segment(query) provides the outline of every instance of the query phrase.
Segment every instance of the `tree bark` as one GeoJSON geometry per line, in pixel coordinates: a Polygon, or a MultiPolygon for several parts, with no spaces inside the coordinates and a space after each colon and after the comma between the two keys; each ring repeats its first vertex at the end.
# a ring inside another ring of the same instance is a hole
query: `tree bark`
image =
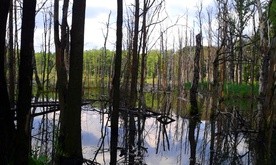
{"type": "Polygon", "coordinates": [[[264,20],[264,14],[262,10],[263,9],[261,4],[260,0],[256,0],[256,5],[259,16],[259,26],[260,44],[260,53],[262,58],[262,62],[260,70],[259,85],[259,101],[260,105],[259,109],[261,110],[263,106],[264,102],[264,98],[265,94],[267,81],[268,77],[267,73],[268,73],[269,60],[268,51],[268,40],[266,34],[266,20],[264,20]]]}
{"type": "Polygon", "coordinates": [[[143,94],[145,79],[146,58],[147,52],[147,30],[146,23],[147,19],[146,19],[148,7],[147,5],[148,1],[144,0],[143,11],[143,15],[142,13],[143,18],[142,25],[142,38],[141,36],[142,42],[142,46],[141,69],[140,85],[139,98],[139,102],[143,104],[140,105],[144,105],[143,97],[144,98],[143,94]]]}
{"type": "Polygon", "coordinates": [[[23,16],[22,20],[21,41],[20,61],[19,70],[19,90],[17,108],[17,148],[15,160],[15,164],[28,164],[28,159],[30,155],[30,116],[32,93],[32,77],[33,73],[32,62],[33,52],[34,54],[33,48],[34,28],[35,24],[36,0],[31,1],[27,0],[23,0],[23,16]]]}
{"type": "Polygon", "coordinates": [[[270,59],[270,61],[268,73],[268,82],[266,92],[264,111],[265,114],[264,119],[266,123],[267,129],[266,134],[268,151],[271,151],[271,142],[273,127],[273,122],[275,121],[275,117],[276,113],[275,114],[276,105],[275,101],[276,95],[276,37],[272,39],[271,45],[269,53],[270,59]]]}
{"type": "Polygon", "coordinates": [[[197,36],[196,34],[196,50],[194,60],[194,74],[192,86],[190,90],[190,97],[191,109],[190,114],[191,116],[196,115],[198,114],[197,97],[197,93],[199,78],[199,62],[200,58],[201,44],[201,34],[200,32],[197,36]]]}
{"type": "MultiPolygon", "coordinates": [[[[233,39],[234,37],[233,33],[234,35],[234,29],[235,29],[234,25],[231,25],[230,26],[230,34],[229,38],[230,44],[229,42],[230,46],[230,59],[229,64],[230,62],[229,67],[230,71],[229,72],[230,75],[229,75],[231,83],[234,83],[235,77],[234,78],[235,74],[235,66],[234,62],[235,58],[234,45],[233,39]]],[[[231,23],[233,24],[233,22],[231,23]]]]}
{"type": "Polygon", "coordinates": [[[256,0],[256,6],[259,16],[259,22],[260,48],[259,53],[260,51],[260,56],[262,57],[260,70],[259,85],[259,98],[258,102],[259,122],[258,120],[259,127],[258,140],[261,142],[257,144],[257,153],[261,153],[257,155],[257,164],[269,164],[270,154],[267,150],[266,146],[269,144],[268,139],[268,134],[267,132],[269,131],[268,124],[267,119],[268,121],[268,112],[269,112],[267,108],[266,101],[267,94],[266,93],[268,89],[268,85],[269,61],[270,60],[269,53],[269,46],[268,37],[269,37],[266,32],[267,31],[266,18],[267,18],[263,12],[263,7],[260,0],[256,0]]]}
{"type": "Polygon", "coordinates": [[[138,51],[138,42],[139,24],[139,9],[140,11],[139,4],[139,0],[135,0],[135,19],[133,44],[132,56],[132,61],[131,78],[131,83],[130,100],[130,107],[135,107],[136,102],[137,98],[137,87],[138,69],[139,62],[138,51]]]}
{"type": "Polygon", "coordinates": [[[61,115],[60,117],[62,121],[63,116],[63,112],[65,108],[66,100],[67,84],[68,86],[67,74],[65,64],[65,50],[67,46],[66,46],[68,43],[67,39],[69,34],[68,33],[66,29],[67,25],[67,16],[68,10],[69,0],[64,0],[63,9],[62,21],[61,28],[61,39],[58,37],[60,36],[59,29],[59,0],[55,0],[54,3],[54,38],[56,54],[56,60],[57,80],[57,86],[58,96],[60,105],[61,115]]]}
{"type": "Polygon", "coordinates": [[[178,65],[178,69],[177,73],[178,75],[177,86],[178,84],[177,90],[178,88],[177,92],[178,91],[177,95],[180,97],[181,92],[182,94],[183,86],[183,80],[182,76],[183,72],[182,74],[183,70],[183,60],[182,62],[183,56],[183,44],[182,46],[183,41],[183,37],[181,36],[179,36],[179,50],[178,65]]]}
{"type": "MultiPolygon", "coordinates": [[[[139,11],[140,10],[139,5],[140,4],[139,0],[135,0],[135,14],[134,19],[135,17],[134,26],[134,31],[132,51],[132,58],[131,75],[131,79],[130,98],[130,102],[128,106],[128,108],[133,108],[136,106],[137,96],[137,86],[138,76],[139,58],[138,45],[139,25],[139,16],[140,18],[139,11]]],[[[129,126],[130,133],[129,131],[129,145],[130,147],[128,148],[129,156],[129,163],[132,164],[134,163],[134,155],[132,147],[134,145],[136,130],[134,121],[134,117],[131,113],[130,115],[129,126]]]]}
{"type": "Polygon", "coordinates": [[[116,165],[117,161],[117,153],[118,133],[118,120],[119,116],[120,96],[120,81],[121,71],[122,51],[122,36],[123,12],[123,1],[121,0],[117,0],[117,20],[116,41],[116,47],[115,66],[115,70],[113,79],[112,83],[113,87],[113,91],[112,96],[113,104],[111,116],[111,136],[110,161],[110,165],[116,165]]]}
{"type": "Polygon", "coordinates": [[[275,112],[276,106],[275,100],[276,96],[276,84],[275,86],[276,80],[276,45],[275,47],[276,42],[276,38],[275,37],[272,41],[269,53],[268,54],[270,61],[268,68],[268,72],[266,74],[268,75],[267,80],[266,89],[264,97],[264,102],[262,106],[262,113],[260,117],[259,126],[259,130],[258,139],[259,143],[257,145],[257,153],[259,153],[257,157],[257,163],[270,164],[272,160],[273,161],[271,149],[271,144],[273,129],[273,122],[275,122],[275,118],[276,114],[275,112]]]}
{"type": "MultiPolygon", "coordinates": [[[[200,58],[200,79],[201,83],[203,83],[205,78],[206,73],[204,72],[206,72],[204,59],[204,53],[202,43],[203,45],[203,41],[201,39],[201,49],[200,53],[201,51],[200,58]]],[[[197,12],[198,21],[201,35],[202,33],[202,1],[201,1],[198,7],[198,12],[197,10],[198,14],[197,12]]]]}
{"type": "Polygon", "coordinates": [[[101,68],[100,66],[101,74],[101,81],[100,85],[101,89],[101,96],[105,95],[104,94],[105,82],[106,70],[107,48],[107,43],[110,27],[110,22],[111,10],[108,16],[108,20],[106,24],[106,34],[104,36],[104,43],[103,52],[101,58],[101,68]]]}
{"type": "Polygon", "coordinates": [[[1,107],[0,112],[0,128],[1,132],[0,137],[0,161],[4,164],[8,164],[12,162],[14,150],[14,140],[15,128],[13,120],[14,120],[14,115],[11,110],[10,101],[8,93],[8,89],[5,75],[4,66],[5,47],[6,29],[7,17],[9,10],[8,10],[10,6],[10,0],[4,0],[0,1],[0,55],[0,103],[1,107]]]}
{"type": "Polygon", "coordinates": [[[67,94],[67,102],[65,106],[64,114],[63,119],[61,125],[63,126],[61,130],[64,140],[64,148],[62,148],[63,154],[63,159],[61,159],[61,164],[82,164],[83,160],[82,152],[81,133],[81,114],[82,92],[82,84],[83,62],[84,33],[85,16],[85,12],[86,0],[73,0],[72,24],[71,35],[70,54],[70,58],[69,81],[67,94]]]}
{"type": "MultiPolygon", "coordinates": [[[[59,10],[59,0],[55,0],[54,3],[54,37],[56,56],[56,64],[57,78],[57,82],[56,86],[58,94],[58,98],[60,107],[60,133],[58,139],[58,145],[59,149],[64,149],[65,147],[65,143],[64,138],[65,140],[64,129],[64,115],[66,107],[67,100],[67,96],[68,82],[66,69],[65,64],[65,54],[66,50],[65,50],[69,41],[67,39],[69,35],[67,29],[66,30],[67,24],[67,20],[68,10],[69,0],[64,0],[63,7],[62,18],[61,29],[61,33],[60,35],[59,10]]],[[[61,160],[62,156],[63,156],[61,152],[57,152],[56,158],[56,160],[58,164],[61,160]]]]}
{"type": "Polygon", "coordinates": [[[14,107],[15,103],[15,55],[14,51],[13,36],[14,35],[13,32],[13,1],[11,0],[10,4],[9,19],[9,92],[11,107],[14,107]]]}

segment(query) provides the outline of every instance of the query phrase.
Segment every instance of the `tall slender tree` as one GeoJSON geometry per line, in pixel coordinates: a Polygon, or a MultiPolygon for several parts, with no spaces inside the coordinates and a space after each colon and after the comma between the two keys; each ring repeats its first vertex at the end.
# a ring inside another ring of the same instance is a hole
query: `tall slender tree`
{"type": "Polygon", "coordinates": [[[207,60],[206,71],[207,73],[206,74],[208,84],[211,80],[211,71],[210,67],[211,63],[210,60],[211,62],[211,57],[212,41],[212,8],[208,8],[210,9],[207,9],[208,27],[208,40],[207,55],[207,60]]]}
{"type": "Polygon", "coordinates": [[[112,83],[113,87],[112,94],[112,100],[113,104],[111,116],[111,138],[110,161],[110,165],[116,165],[117,161],[117,153],[118,133],[118,120],[119,116],[120,96],[120,81],[121,71],[122,51],[122,38],[123,34],[122,34],[123,14],[123,0],[117,0],[117,18],[116,43],[116,47],[115,64],[114,75],[112,83]]]}
{"type": "Polygon", "coordinates": [[[8,52],[9,56],[9,93],[11,106],[14,107],[15,101],[15,67],[15,56],[14,49],[13,38],[14,40],[13,34],[14,36],[13,29],[13,1],[11,0],[10,4],[9,17],[9,54],[8,52]]]}
{"type": "MultiPolygon", "coordinates": [[[[204,62],[205,63],[203,47],[202,44],[203,46],[203,41],[202,39],[201,47],[200,64],[200,81],[203,82],[205,78],[205,66],[204,62]]],[[[203,11],[202,13],[203,5],[201,0],[200,3],[198,7],[197,16],[199,27],[200,32],[202,35],[203,28],[202,26],[203,22],[202,24],[203,16],[203,11]]]]}
{"type": "MultiPolygon", "coordinates": [[[[63,149],[65,144],[63,131],[64,129],[64,113],[67,100],[67,90],[68,82],[66,69],[65,64],[65,58],[66,48],[68,48],[69,41],[68,39],[69,35],[67,27],[67,20],[68,12],[69,0],[64,0],[63,2],[62,19],[61,26],[60,28],[59,17],[59,0],[55,0],[54,3],[54,39],[56,56],[56,60],[57,82],[57,88],[59,104],[60,112],[60,132],[58,142],[59,147],[63,149]]],[[[61,161],[62,154],[61,152],[57,152],[57,162],[61,161]]]]}
{"type": "Polygon", "coordinates": [[[263,142],[257,145],[257,152],[262,154],[258,154],[257,159],[257,164],[271,164],[271,158],[270,147],[271,135],[272,126],[273,120],[272,120],[275,113],[275,109],[273,112],[273,105],[275,108],[275,101],[270,101],[275,97],[275,82],[275,67],[275,44],[276,42],[274,38],[270,44],[269,31],[268,16],[266,11],[263,11],[264,8],[268,8],[259,0],[255,0],[256,6],[258,12],[259,18],[259,31],[260,43],[259,51],[261,58],[261,62],[259,82],[259,100],[258,104],[259,118],[259,128],[258,139],[263,142]],[[274,102],[274,106],[273,103],[274,102]]]}
{"type": "Polygon", "coordinates": [[[260,73],[259,82],[259,110],[262,111],[263,109],[264,104],[266,87],[268,79],[268,75],[269,59],[268,50],[269,52],[269,43],[267,31],[267,23],[266,19],[267,17],[265,12],[263,12],[263,10],[264,6],[262,4],[260,0],[254,0],[256,1],[256,5],[259,17],[259,27],[260,47],[259,51],[261,55],[262,58],[261,63],[260,73]]]}
{"type": "Polygon", "coordinates": [[[199,71],[200,58],[201,48],[201,34],[200,32],[197,36],[196,34],[196,50],[194,60],[194,74],[192,86],[190,90],[190,97],[191,109],[190,113],[193,117],[193,115],[197,115],[198,113],[197,96],[198,87],[199,79],[199,71]]]}
{"type": "Polygon", "coordinates": [[[6,27],[7,21],[7,16],[9,11],[10,1],[11,0],[3,0],[1,1],[0,2],[0,107],[1,105],[0,114],[0,127],[1,131],[0,138],[0,160],[3,164],[7,164],[11,163],[12,157],[13,159],[12,150],[14,149],[13,142],[14,135],[15,131],[14,122],[13,123],[14,118],[11,109],[6,79],[5,74],[4,64],[5,50],[6,27]]]}
{"type": "Polygon", "coordinates": [[[35,20],[36,6],[36,0],[31,1],[27,0],[23,0],[23,15],[22,19],[21,42],[20,58],[19,73],[19,90],[17,108],[17,149],[16,153],[15,164],[28,164],[28,159],[30,155],[30,116],[32,93],[32,74],[33,76],[32,60],[34,51],[33,47],[34,33],[35,20]]]}
{"type": "Polygon", "coordinates": [[[139,4],[140,4],[139,0],[135,0],[135,14],[134,19],[135,17],[134,28],[133,44],[132,49],[132,60],[131,77],[131,83],[130,100],[130,106],[134,108],[137,100],[137,83],[138,73],[139,59],[138,44],[139,26],[139,22],[140,12],[139,4]]]}
{"type": "Polygon", "coordinates": [[[59,0],[55,0],[54,3],[54,37],[56,56],[56,60],[57,80],[57,88],[61,113],[61,118],[63,118],[63,112],[65,108],[66,100],[66,94],[68,82],[67,78],[67,74],[65,64],[65,53],[67,52],[66,48],[68,48],[69,41],[68,39],[69,35],[68,30],[69,32],[67,21],[68,12],[69,0],[64,0],[63,7],[62,20],[61,27],[61,31],[60,33],[59,12],[59,0]]]}
{"type": "Polygon", "coordinates": [[[251,6],[252,2],[251,0],[235,0],[234,2],[234,6],[237,13],[238,19],[237,38],[238,36],[238,48],[237,46],[238,52],[238,67],[237,65],[238,71],[238,83],[240,84],[242,83],[243,75],[243,58],[244,40],[243,42],[244,38],[243,35],[246,24],[251,16],[250,12],[254,11],[249,7],[251,6]]]}
{"type": "Polygon", "coordinates": [[[70,54],[70,58],[69,81],[67,94],[67,102],[63,113],[62,126],[61,132],[63,135],[64,144],[62,148],[62,152],[63,159],[61,160],[61,164],[68,164],[81,165],[83,161],[82,151],[81,134],[81,115],[82,93],[82,85],[83,63],[83,56],[84,38],[84,34],[85,14],[86,0],[73,0],[72,25],[71,33],[70,54]]]}

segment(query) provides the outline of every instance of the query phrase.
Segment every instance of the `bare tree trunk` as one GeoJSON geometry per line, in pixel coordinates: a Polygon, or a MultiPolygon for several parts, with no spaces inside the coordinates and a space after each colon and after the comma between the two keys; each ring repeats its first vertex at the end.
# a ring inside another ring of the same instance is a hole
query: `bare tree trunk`
{"type": "Polygon", "coordinates": [[[81,165],[83,161],[82,151],[81,134],[81,115],[82,93],[82,86],[83,64],[83,56],[84,38],[84,34],[85,12],[86,0],[73,0],[72,23],[71,35],[70,54],[70,58],[69,81],[67,94],[67,102],[65,106],[64,117],[60,124],[64,126],[60,130],[64,137],[64,148],[62,148],[64,161],[63,159],[60,164],[72,164],[76,165],[79,164],[81,165]]]}
{"type": "Polygon", "coordinates": [[[218,90],[219,86],[219,78],[218,80],[219,76],[218,78],[219,74],[219,62],[218,51],[217,51],[215,59],[213,63],[213,87],[212,92],[213,90],[213,96],[218,96],[219,94],[218,90]]]}
{"type": "Polygon", "coordinates": [[[243,70],[242,60],[243,56],[243,45],[242,36],[242,32],[239,32],[239,45],[238,50],[239,48],[238,59],[238,83],[241,84],[242,84],[243,70]]]}
{"type": "Polygon", "coordinates": [[[108,16],[108,22],[106,24],[106,34],[104,36],[104,44],[103,51],[101,59],[101,85],[100,84],[101,90],[101,95],[104,95],[105,82],[105,78],[106,62],[107,54],[107,50],[106,46],[109,33],[110,23],[110,22],[111,10],[108,16]]]}
{"type": "Polygon", "coordinates": [[[261,110],[262,112],[264,104],[266,87],[268,79],[268,75],[269,57],[268,52],[269,46],[268,39],[266,35],[266,20],[264,20],[265,18],[264,19],[263,7],[261,4],[260,0],[256,0],[257,8],[259,16],[259,25],[260,43],[260,51],[262,59],[261,62],[260,74],[259,81],[259,110],[261,110]]]}
{"type": "Polygon", "coordinates": [[[0,130],[2,130],[0,136],[0,161],[4,164],[10,164],[14,158],[14,148],[15,148],[14,144],[15,130],[14,119],[14,115],[11,110],[10,101],[8,93],[8,89],[5,74],[4,67],[5,69],[4,62],[5,48],[6,30],[7,16],[9,11],[10,5],[10,0],[3,0],[1,1],[0,2],[0,20],[1,24],[0,29],[0,106],[1,104],[0,114],[1,118],[0,119],[0,130]]]}
{"type": "Polygon", "coordinates": [[[207,73],[207,79],[208,87],[210,90],[209,86],[209,82],[211,82],[211,68],[210,70],[211,66],[210,67],[211,63],[211,57],[212,41],[212,21],[211,10],[207,10],[208,20],[208,46],[207,53],[208,51],[207,59],[207,63],[206,67],[207,73]]]}
{"type": "Polygon", "coordinates": [[[271,149],[271,140],[273,128],[273,123],[275,119],[276,111],[276,105],[275,101],[276,95],[276,54],[276,38],[275,36],[272,40],[270,49],[269,53],[270,59],[269,69],[268,72],[268,82],[266,92],[265,104],[264,110],[265,108],[265,114],[266,124],[268,128],[267,134],[267,138],[268,144],[267,143],[268,149],[269,152],[271,149]]]}
{"type": "Polygon", "coordinates": [[[243,66],[243,58],[244,54],[243,50],[244,46],[244,41],[243,32],[245,28],[247,22],[251,16],[251,13],[253,13],[253,10],[249,7],[253,4],[252,3],[251,1],[246,1],[234,0],[234,7],[238,18],[237,37],[239,41],[238,46],[238,65],[237,63],[238,71],[238,83],[241,84],[243,80],[243,73],[244,75],[243,66]]]}
{"type": "Polygon", "coordinates": [[[21,41],[20,61],[19,72],[19,90],[17,108],[17,138],[18,136],[17,143],[17,149],[15,159],[15,164],[28,164],[28,159],[30,155],[30,133],[29,135],[30,129],[30,112],[31,108],[32,90],[32,77],[33,73],[32,62],[33,52],[34,54],[33,47],[34,30],[35,22],[35,16],[36,0],[31,1],[27,0],[23,0],[23,16],[22,20],[21,41]]]}
{"type": "Polygon", "coordinates": [[[230,25],[230,37],[229,35],[230,39],[229,37],[230,43],[229,42],[230,46],[230,59],[229,64],[230,62],[229,66],[230,72],[230,80],[233,84],[235,80],[234,74],[235,76],[235,66],[234,62],[235,58],[234,46],[233,37],[234,39],[233,33],[234,35],[234,27],[235,29],[234,25],[230,25]]]}
{"type": "MultiPolygon", "coordinates": [[[[147,46],[147,29],[146,25],[148,8],[148,2],[150,1],[144,0],[143,8],[143,12],[142,17],[143,15],[142,28],[142,41],[141,39],[142,45],[142,49],[141,68],[141,74],[140,81],[139,98],[138,113],[142,115],[139,115],[138,118],[138,126],[137,130],[138,134],[138,143],[137,141],[138,149],[138,156],[141,156],[141,151],[142,139],[143,125],[142,127],[143,120],[142,114],[145,112],[143,110],[145,105],[144,94],[145,73],[146,64],[147,46]]],[[[135,129],[135,124],[134,127],[135,129]]]]}
{"type": "Polygon", "coordinates": [[[127,18],[129,21],[128,20],[126,27],[127,25],[127,37],[126,35],[127,41],[126,45],[127,49],[127,55],[126,59],[124,72],[123,77],[123,86],[122,90],[124,91],[123,96],[120,97],[124,97],[126,99],[122,100],[126,106],[128,101],[129,103],[130,99],[130,85],[129,85],[131,73],[131,63],[132,55],[133,37],[133,20],[131,19],[129,14],[127,12],[127,18]]]}
{"type": "Polygon", "coordinates": [[[194,60],[194,74],[192,86],[190,90],[190,97],[191,109],[190,114],[191,116],[196,115],[198,114],[197,97],[197,93],[199,78],[199,62],[200,58],[201,44],[201,34],[200,32],[197,36],[196,34],[196,50],[194,60]]]}
{"type": "Polygon", "coordinates": [[[130,106],[134,108],[137,100],[137,87],[138,69],[139,62],[138,47],[138,43],[139,25],[139,17],[140,17],[139,13],[140,7],[139,9],[139,4],[140,4],[139,0],[135,0],[135,19],[133,44],[132,57],[132,61],[131,78],[131,83],[130,100],[130,106]]]}
{"type": "MultiPolygon", "coordinates": [[[[19,65],[19,46],[18,31],[19,31],[18,24],[14,22],[14,30],[15,28],[14,37],[14,45],[15,59],[16,63],[14,64],[16,64],[15,67],[17,69],[19,65]]],[[[14,20],[17,20],[18,16],[17,15],[17,0],[14,0],[14,20]]],[[[18,94],[18,86],[15,85],[15,93],[18,94]]],[[[16,78],[15,82],[17,80],[17,76],[16,78]]]]}
{"type": "MultiPolygon", "coordinates": [[[[54,3],[54,37],[56,56],[56,61],[57,81],[56,86],[58,94],[58,98],[60,111],[60,121],[64,120],[64,115],[66,107],[65,108],[67,101],[67,86],[68,84],[67,75],[65,63],[65,54],[68,41],[67,39],[69,35],[67,29],[66,31],[67,23],[67,16],[68,10],[69,0],[64,0],[63,6],[63,10],[61,28],[61,33],[60,35],[59,28],[60,30],[59,15],[59,0],[55,0],[54,3]]],[[[65,145],[65,140],[64,142],[65,136],[63,130],[65,129],[62,121],[60,124],[60,132],[58,140],[58,148],[64,149],[65,145]]],[[[57,153],[57,160],[54,160],[58,163],[60,162],[62,157],[62,153],[58,152],[57,153]]]]}
{"type": "Polygon", "coordinates": [[[117,153],[118,133],[118,120],[119,116],[120,96],[120,80],[121,70],[122,50],[122,36],[123,12],[123,4],[122,0],[117,0],[117,21],[116,40],[116,47],[115,66],[115,70],[113,79],[112,83],[113,87],[112,98],[113,104],[111,116],[111,133],[110,160],[110,165],[116,165],[117,161],[117,153]]]}
{"type": "MultiPolygon", "coordinates": [[[[201,83],[203,83],[205,78],[205,70],[204,57],[204,53],[202,43],[203,45],[203,40],[201,40],[201,48],[200,53],[201,51],[200,60],[200,79],[201,83]]],[[[199,24],[200,32],[202,35],[202,0],[200,3],[200,7],[199,5],[197,13],[198,12],[197,14],[199,15],[197,15],[199,24]]]]}
{"type": "Polygon", "coordinates": [[[143,94],[145,79],[145,71],[146,63],[147,45],[147,34],[146,19],[148,7],[147,4],[148,1],[144,0],[143,12],[142,17],[143,15],[142,28],[142,46],[141,69],[140,85],[139,98],[139,102],[143,104],[139,104],[142,105],[144,105],[144,98],[143,94]]]}
{"type": "Polygon", "coordinates": [[[223,100],[224,94],[224,87],[226,76],[226,55],[228,38],[227,34],[228,26],[229,22],[225,21],[228,19],[228,1],[227,1],[223,3],[222,4],[222,9],[223,9],[221,14],[221,20],[223,24],[223,26],[220,32],[218,32],[222,34],[221,35],[222,39],[221,44],[222,62],[220,72],[220,87],[219,94],[221,98],[221,102],[223,100]]]}
{"type": "Polygon", "coordinates": [[[260,0],[256,0],[256,5],[259,16],[259,24],[260,46],[260,54],[262,58],[261,63],[260,71],[259,84],[259,94],[258,111],[260,116],[259,117],[259,128],[258,139],[262,142],[257,144],[257,152],[260,153],[257,157],[257,164],[269,164],[270,162],[270,151],[268,151],[266,146],[269,144],[269,137],[268,133],[269,129],[269,125],[267,120],[272,117],[269,113],[270,113],[267,107],[266,103],[268,103],[266,100],[267,96],[266,92],[267,92],[272,89],[268,89],[268,83],[269,63],[270,59],[269,54],[269,46],[268,37],[266,32],[267,28],[266,21],[267,16],[263,12],[264,5],[263,7],[260,0]]]}
{"type": "MultiPolygon", "coordinates": [[[[44,84],[42,84],[39,78],[38,71],[37,72],[37,67],[35,55],[35,51],[32,56],[32,61],[34,76],[37,86],[37,94],[38,98],[43,89],[44,84]]],[[[44,66],[46,66],[46,63],[44,63],[44,66]]],[[[44,82],[43,80],[42,82],[44,82]]]]}
{"type": "Polygon", "coordinates": [[[182,67],[183,63],[182,65],[183,60],[182,62],[183,58],[183,37],[181,36],[179,36],[179,50],[178,65],[178,83],[177,81],[178,87],[178,95],[179,97],[181,92],[182,94],[183,86],[183,82],[182,78],[183,66],[182,67]]]}
{"type": "Polygon", "coordinates": [[[59,101],[61,113],[61,121],[63,117],[63,112],[65,108],[66,100],[66,94],[68,81],[67,78],[67,74],[65,64],[65,55],[66,49],[68,42],[67,38],[68,38],[67,24],[67,16],[68,10],[69,0],[64,0],[63,9],[62,21],[61,28],[61,34],[60,36],[59,29],[59,25],[60,27],[59,20],[59,0],[55,0],[54,3],[54,38],[55,42],[56,58],[57,81],[57,86],[59,101]],[[61,39],[58,37],[61,36],[61,39]]]}
{"type": "Polygon", "coordinates": [[[14,107],[15,103],[15,56],[14,49],[13,38],[14,40],[13,34],[14,36],[13,29],[13,1],[11,0],[10,4],[9,17],[9,94],[11,103],[11,107],[14,107]]]}
{"type": "MultiPolygon", "coordinates": [[[[50,74],[54,66],[51,62],[51,42],[52,34],[51,30],[52,28],[53,17],[50,17],[50,21],[48,27],[49,34],[48,35],[48,40],[47,53],[48,51],[47,56],[47,66],[46,81],[46,90],[48,91],[50,87],[49,86],[50,83],[51,85],[50,74]]],[[[48,102],[49,100],[48,94],[49,94],[47,91],[46,98],[48,102]]],[[[53,11],[48,11],[51,12],[53,11]]],[[[52,7],[52,4],[51,5],[52,7]]]]}
{"type": "Polygon", "coordinates": [[[257,157],[257,163],[269,164],[273,161],[272,158],[271,142],[272,138],[273,128],[273,122],[276,122],[275,121],[276,112],[275,114],[276,105],[275,101],[276,97],[276,84],[275,86],[276,80],[275,74],[276,72],[276,38],[273,38],[270,49],[268,54],[270,61],[268,68],[267,77],[266,91],[265,92],[263,97],[264,97],[262,108],[261,110],[262,110],[259,123],[259,130],[258,139],[259,143],[257,145],[257,153],[259,153],[257,157]]]}
{"type": "Polygon", "coordinates": [[[169,81],[169,68],[170,64],[168,55],[167,46],[167,31],[163,31],[162,33],[161,40],[161,53],[162,59],[161,57],[162,61],[162,82],[163,90],[164,92],[168,90],[169,84],[168,79],[169,81]]]}
{"type": "MultiPolygon", "coordinates": [[[[134,20],[135,18],[134,27],[134,31],[132,51],[132,60],[131,75],[131,79],[130,98],[130,104],[128,108],[133,108],[136,106],[137,96],[137,83],[138,77],[139,57],[138,46],[139,26],[139,22],[140,12],[139,4],[140,4],[139,0],[135,0],[135,13],[134,20]]],[[[132,146],[134,146],[134,144],[136,132],[134,117],[131,113],[130,115],[129,126],[130,126],[129,141],[129,146],[130,146],[128,150],[129,154],[129,162],[130,164],[134,163],[134,156],[132,146]]]]}

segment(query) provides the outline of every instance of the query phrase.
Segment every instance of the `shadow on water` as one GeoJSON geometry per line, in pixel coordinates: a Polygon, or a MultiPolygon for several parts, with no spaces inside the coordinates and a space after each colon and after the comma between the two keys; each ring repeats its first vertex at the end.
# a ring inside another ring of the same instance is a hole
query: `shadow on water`
{"type": "MultiPolygon", "coordinates": [[[[193,165],[198,164],[202,165],[231,164],[247,164],[252,165],[256,164],[257,152],[256,147],[259,142],[257,117],[256,110],[249,109],[252,106],[240,105],[240,100],[235,102],[237,104],[230,104],[226,102],[225,105],[220,105],[212,108],[216,99],[204,95],[199,97],[198,104],[199,113],[200,115],[189,117],[189,110],[190,106],[187,98],[188,94],[177,95],[169,93],[156,93],[146,94],[145,97],[147,108],[142,109],[142,113],[137,113],[137,109],[129,109],[121,108],[119,124],[118,159],[118,164],[177,165],[189,164],[193,165]]],[[[111,131],[110,124],[109,108],[106,102],[94,103],[82,107],[82,134],[83,154],[87,164],[109,164],[110,132],[111,131]]],[[[54,112],[34,117],[32,136],[32,145],[33,154],[37,157],[42,157],[50,163],[51,159],[57,151],[55,150],[56,136],[58,132],[58,112],[54,112]]],[[[276,134],[274,129],[271,145],[271,162],[275,161],[275,148],[276,144],[275,139],[276,134]]],[[[45,107],[43,108],[37,108],[36,113],[46,111],[52,107],[45,107]]],[[[247,104],[246,100],[241,104],[247,104]]]]}

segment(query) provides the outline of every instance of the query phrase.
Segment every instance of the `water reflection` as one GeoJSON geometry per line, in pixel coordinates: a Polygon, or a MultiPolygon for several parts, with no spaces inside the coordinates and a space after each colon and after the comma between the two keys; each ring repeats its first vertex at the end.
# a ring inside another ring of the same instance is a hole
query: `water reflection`
{"type": "Polygon", "coordinates": [[[199,132],[199,128],[196,134],[195,136],[196,128],[197,124],[199,123],[199,119],[198,116],[192,116],[189,120],[189,132],[188,134],[190,146],[190,165],[195,165],[197,161],[196,158],[196,149],[199,132]]]}
{"type": "MultiPolygon", "coordinates": [[[[175,99],[169,92],[165,95],[161,96],[150,96],[156,100],[149,100],[150,104],[159,106],[153,108],[157,109],[157,113],[146,113],[146,115],[140,116],[133,110],[131,111],[122,109],[119,125],[118,160],[118,164],[127,164],[132,163],[152,165],[168,165],[199,164],[203,165],[228,164],[255,164],[256,153],[254,149],[257,136],[256,122],[253,118],[254,114],[243,111],[236,106],[226,106],[226,109],[220,110],[216,110],[212,109],[213,99],[203,97],[199,104],[201,111],[201,116],[192,117],[188,118],[183,112],[187,111],[188,106],[186,99],[175,99]]],[[[110,120],[107,107],[100,109],[88,105],[83,107],[82,116],[82,134],[83,154],[84,158],[92,162],[102,164],[109,164],[110,132],[110,120]]],[[[50,157],[55,146],[55,140],[58,122],[58,113],[52,113],[45,116],[38,116],[34,118],[33,140],[32,138],[33,149],[37,155],[44,154],[50,157]]]]}

